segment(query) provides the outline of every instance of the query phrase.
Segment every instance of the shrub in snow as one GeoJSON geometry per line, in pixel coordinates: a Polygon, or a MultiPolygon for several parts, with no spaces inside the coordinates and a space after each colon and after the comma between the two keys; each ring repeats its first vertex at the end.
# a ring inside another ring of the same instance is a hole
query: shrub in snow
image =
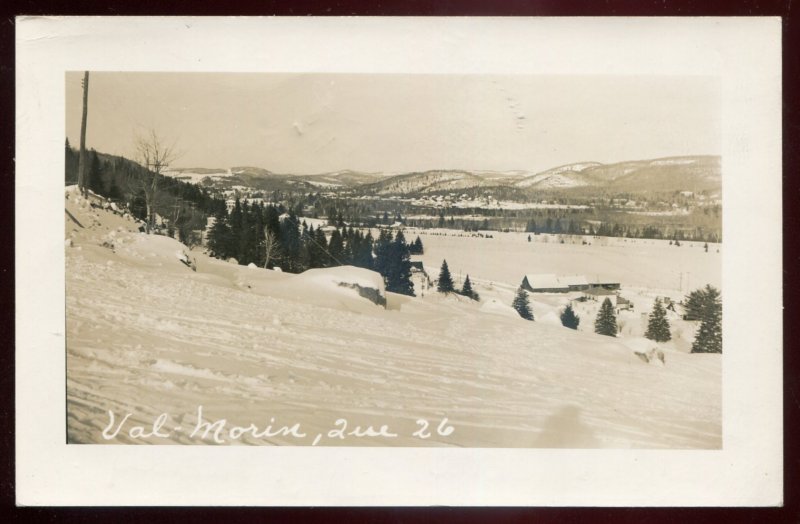
{"type": "Polygon", "coordinates": [[[572,329],[577,330],[580,323],[580,317],[576,315],[571,305],[572,304],[568,304],[565,309],[560,316],[561,324],[566,327],[572,329]]]}

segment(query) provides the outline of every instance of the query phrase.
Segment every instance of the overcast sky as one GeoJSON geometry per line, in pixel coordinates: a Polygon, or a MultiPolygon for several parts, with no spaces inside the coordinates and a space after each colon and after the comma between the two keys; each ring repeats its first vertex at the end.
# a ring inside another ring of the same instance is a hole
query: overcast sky
{"type": "MultiPolygon", "coordinates": [[[[90,78],[87,148],[132,157],[134,136],[151,128],[183,153],[175,167],[213,167],[256,166],[280,173],[310,174],[346,169],[365,171],[401,172],[434,169],[508,170],[538,171],[577,161],[613,162],[669,156],[720,153],[720,94],[717,80],[706,77],[594,77],[306,74],[124,73],[92,72],[90,78]]],[[[66,134],[75,147],[79,142],[81,111],[81,73],[66,74],[66,134]]]]}

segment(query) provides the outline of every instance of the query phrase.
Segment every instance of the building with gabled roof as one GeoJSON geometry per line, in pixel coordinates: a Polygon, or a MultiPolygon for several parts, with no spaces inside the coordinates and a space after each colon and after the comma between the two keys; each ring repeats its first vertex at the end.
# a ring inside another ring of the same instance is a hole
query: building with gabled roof
{"type": "Polygon", "coordinates": [[[564,284],[561,283],[555,274],[528,274],[523,277],[522,284],[523,289],[533,292],[568,292],[569,288],[564,284]]]}
{"type": "Polygon", "coordinates": [[[590,281],[582,275],[558,276],[554,274],[526,274],[523,278],[521,286],[525,289],[531,292],[539,292],[564,293],[574,291],[584,291],[594,289],[616,290],[621,288],[619,283],[602,281],[598,280],[590,281]]]}

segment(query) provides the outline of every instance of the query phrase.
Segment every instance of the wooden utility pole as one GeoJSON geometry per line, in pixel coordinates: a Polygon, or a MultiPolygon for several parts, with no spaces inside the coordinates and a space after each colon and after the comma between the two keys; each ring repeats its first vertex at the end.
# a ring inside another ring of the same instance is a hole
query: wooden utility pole
{"type": "Polygon", "coordinates": [[[83,102],[82,117],[80,137],[79,163],[78,176],[78,186],[80,191],[84,197],[88,196],[88,191],[86,185],[87,178],[86,171],[86,152],[85,143],[88,105],[89,71],[85,71],[84,77],[82,82],[83,90],[83,102]]]}

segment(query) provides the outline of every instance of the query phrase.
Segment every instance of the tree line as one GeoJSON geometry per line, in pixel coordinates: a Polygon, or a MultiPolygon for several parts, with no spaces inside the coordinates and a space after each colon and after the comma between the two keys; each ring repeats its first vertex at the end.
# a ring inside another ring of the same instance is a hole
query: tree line
{"type": "MultiPolygon", "coordinates": [[[[92,149],[86,152],[86,172],[85,187],[96,194],[117,202],[128,208],[133,216],[146,222],[150,231],[156,227],[156,214],[168,222],[167,233],[171,236],[177,233],[179,240],[188,244],[198,243],[200,239],[193,237],[193,231],[205,229],[207,217],[225,210],[225,200],[213,197],[207,189],[154,172],[133,161],[122,157],[102,154],[92,149]]],[[[65,143],[65,184],[74,184],[78,182],[79,168],[79,152],[72,148],[68,139],[65,143]]]]}
{"type": "Polygon", "coordinates": [[[373,238],[371,231],[364,232],[351,226],[314,227],[298,217],[295,212],[280,205],[249,203],[236,199],[232,212],[217,214],[208,233],[207,244],[209,252],[214,257],[225,259],[233,258],[241,265],[251,264],[272,269],[279,267],[283,272],[298,273],[310,269],[349,265],[376,271],[384,278],[387,291],[414,296],[410,257],[412,253],[420,253],[425,250],[419,237],[409,244],[400,229],[394,234],[388,229],[382,229],[377,239],[373,238]],[[329,229],[331,234],[327,235],[325,229],[329,229]]]}

